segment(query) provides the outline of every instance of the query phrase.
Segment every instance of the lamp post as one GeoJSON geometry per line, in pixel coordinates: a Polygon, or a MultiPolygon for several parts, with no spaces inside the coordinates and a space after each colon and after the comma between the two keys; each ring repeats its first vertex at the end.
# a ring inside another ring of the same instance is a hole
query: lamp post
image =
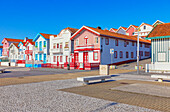
{"type": "Polygon", "coordinates": [[[139,74],[139,33],[140,29],[138,29],[137,44],[137,74],[139,74]]]}

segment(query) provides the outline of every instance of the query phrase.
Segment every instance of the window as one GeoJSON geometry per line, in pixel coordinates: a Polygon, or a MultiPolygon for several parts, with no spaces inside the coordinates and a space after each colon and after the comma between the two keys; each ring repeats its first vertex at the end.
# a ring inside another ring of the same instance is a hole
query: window
{"type": "Polygon", "coordinates": [[[93,54],[93,59],[94,61],[98,61],[98,52],[94,51],[93,54]]]}
{"type": "Polygon", "coordinates": [[[134,42],[132,42],[132,46],[134,46],[134,42]]]}
{"type": "Polygon", "coordinates": [[[117,51],[114,51],[114,58],[117,58],[117,51]]]}
{"type": "Polygon", "coordinates": [[[56,43],[53,44],[53,49],[57,48],[56,47],[56,43]]]}
{"type": "Polygon", "coordinates": [[[60,43],[60,49],[62,49],[62,43],[60,43]]]}
{"type": "Polygon", "coordinates": [[[56,62],[56,56],[53,56],[53,62],[56,62]]]}
{"type": "Polygon", "coordinates": [[[57,48],[59,48],[59,43],[57,43],[57,48]]]}
{"type": "Polygon", "coordinates": [[[38,60],[38,54],[35,54],[35,60],[38,60]]]}
{"type": "Polygon", "coordinates": [[[140,51],[139,54],[141,56],[143,56],[143,51],[140,51]]]}
{"type": "Polygon", "coordinates": [[[39,61],[43,60],[42,59],[42,54],[39,54],[39,61]]]}
{"type": "Polygon", "coordinates": [[[85,45],[89,44],[88,43],[88,37],[87,36],[83,39],[85,39],[85,45]]]}
{"type": "Polygon", "coordinates": [[[36,49],[38,46],[38,42],[36,42],[35,45],[36,49]]]}
{"type": "Polygon", "coordinates": [[[62,56],[60,56],[60,62],[62,62],[62,56]]]}
{"type": "Polygon", "coordinates": [[[127,43],[128,42],[124,41],[124,47],[127,47],[127,43]]]}
{"type": "Polygon", "coordinates": [[[95,43],[98,43],[98,37],[95,38],[95,43]]]}
{"type": "Polygon", "coordinates": [[[146,26],[142,27],[145,29],[146,29],[146,26]]]}
{"type": "Polygon", "coordinates": [[[68,56],[66,56],[66,64],[68,61],[68,56]]]}
{"type": "Polygon", "coordinates": [[[44,41],[44,47],[46,47],[46,41],[44,41]]]}
{"type": "Polygon", "coordinates": [[[150,56],[150,52],[145,51],[145,56],[150,56]]]}
{"type": "Polygon", "coordinates": [[[140,47],[142,47],[142,43],[140,43],[140,47]]]}
{"type": "Polygon", "coordinates": [[[120,51],[120,58],[123,58],[123,53],[124,52],[120,51]]]}
{"type": "Polygon", "coordinates": [[[148,44],[144,44],[145,46],[145,48],[150,48],[150,45],[148,44]]]}
{"type": "Polygon", "coordinates": [[[118,46],[118,39],[115,40],[115,45],[118,46]]]}
{"type": "Polygon", "coordinates": [[[126,54],[126,58],[130,57],[127,55],[129,55],[127,51],[126,54]]]}
{"type": "Polygon", "coordinates": [[[131,52],[131,58],[133,58],[133,52],[131,52]]]}
{"type": "Polygon", "coordinates": [[[80,45],[79,44],[79,40],[77,38],[76,40],[76,46],[80,45]]]}
{"type": "Polygon", "coordinates": [[[65,42],[65,48],[68,48],[69,47],[69,43],[67,42],[65,42]]]}
{"type": "Polygon", "coordinates": [[[109,45],[109,38],[106,38],[105,40],[105,44],[108,45],[109,45]]]}

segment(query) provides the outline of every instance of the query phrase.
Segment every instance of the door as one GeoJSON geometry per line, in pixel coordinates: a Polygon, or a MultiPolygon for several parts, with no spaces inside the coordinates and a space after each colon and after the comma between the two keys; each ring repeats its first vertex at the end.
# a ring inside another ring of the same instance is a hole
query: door
{"type": "Polygon", "coordinates": [[[83,63],[88,63],[88,52],[83,52],[83,63]]]}
{"type": "Polygon", "coordinates": [[[46,63],[46,54],[44,54],[44,63],[46,63]]]}
{"type": "Polygon", "coordinates": [[[78,57],[79,59],[79,54],[78,53],[74,53],[74,59],[75,67],[77,70],[79,66],[78,65],[79,60],[78,57]]]}
{"type": "Polygon", "coordinates": [[[59,56],[57,56],[57,66],[59,66],[59,56]]]}
{"type": "Polygon", "coordinates": [[[42,51],[42,41],[40,41],[39,44],[39,50],[42,51]]]}

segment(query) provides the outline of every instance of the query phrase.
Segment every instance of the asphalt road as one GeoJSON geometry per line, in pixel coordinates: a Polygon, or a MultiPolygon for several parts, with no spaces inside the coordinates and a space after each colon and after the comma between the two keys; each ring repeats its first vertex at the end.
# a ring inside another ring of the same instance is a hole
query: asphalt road
{"type": "MultiPolygon", "coordinates": [[[[61,69],[45,68],[40,68],[32,69],[32,67],[29,71],[27,70],[24,71],[24,69],[29,69],[27,68],[23,68],[13,67],[7,68],[6,66],[7,71],[6,69],[5,73],[0,73],[0,78],[4,78],[17,77],[33,76],[44,75],[60,74],[72,73],[81,72],[88,72],[84,70],[69,70],[61,69]]],[[[4,68],[6,67],[2,67],[0,68],[4,68]]]]}

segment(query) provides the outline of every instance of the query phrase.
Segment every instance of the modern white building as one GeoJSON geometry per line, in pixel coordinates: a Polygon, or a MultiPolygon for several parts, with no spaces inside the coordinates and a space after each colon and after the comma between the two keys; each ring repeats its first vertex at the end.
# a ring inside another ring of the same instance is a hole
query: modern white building
{"type": "Polygon", "coordinates": [[[68,63],[72,61],[71,56],[71,51],[72,53],[74,49],[73,48],[74,46],[73,41],[70,40],[71,37],[78,29],[67,27],[69,28],[66,28],[62,30],[61,31],[58,35],[54,35],[50,36],[50,58],[51,66],[55,67],[59,67],[61,68],[66,67],[68,63]]]}

